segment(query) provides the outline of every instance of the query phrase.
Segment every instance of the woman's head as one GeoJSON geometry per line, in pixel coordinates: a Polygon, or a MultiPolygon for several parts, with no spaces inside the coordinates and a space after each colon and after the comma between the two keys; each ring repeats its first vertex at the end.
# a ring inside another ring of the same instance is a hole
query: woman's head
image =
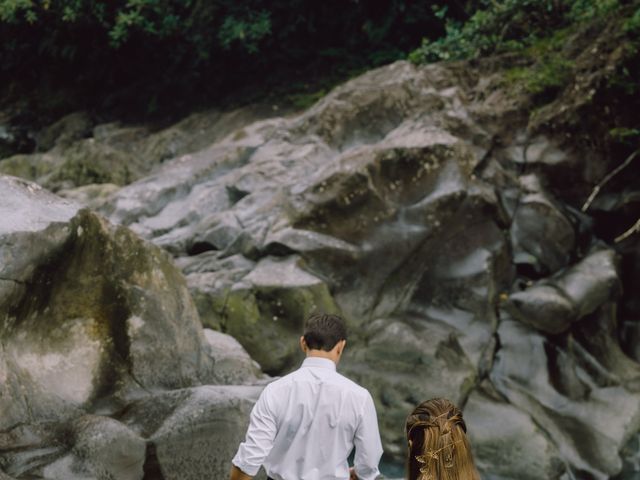
{"type": "Polygon", "coordinates": [[[419,404],[407,418],[406,425],[406,433],[408,445],[407,472],[409,480],[481,480],[475,467],[469,444],[466,437],[466,426],[460,410],[447,399],[435,398],[419,404]]]}

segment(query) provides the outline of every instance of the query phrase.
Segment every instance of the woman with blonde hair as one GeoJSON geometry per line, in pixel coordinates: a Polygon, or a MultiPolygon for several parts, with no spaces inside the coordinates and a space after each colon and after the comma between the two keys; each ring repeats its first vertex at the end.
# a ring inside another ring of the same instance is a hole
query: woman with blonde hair
{"type": "Polygon", "coordinates": [[[407,418],[406,425],[406,433],[408,445],[407,470],[407,480],[481,480],[475,465],[466,435],[466,425],[463,419],[462,412],[448,400],[443,398],[435,398],[419,404],[407,418]]]}

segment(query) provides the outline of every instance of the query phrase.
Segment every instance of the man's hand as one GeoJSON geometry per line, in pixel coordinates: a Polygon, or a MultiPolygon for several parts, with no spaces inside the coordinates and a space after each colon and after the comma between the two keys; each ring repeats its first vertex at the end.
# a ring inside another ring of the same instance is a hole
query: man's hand
{"type": "Polygon", "coordinates": [[[358,476],[357,476],[354,468],[352,466],[349,470],[350,476],[350,480],[358,480],[358,476]]]}
{"type": "Polygon", "coordinates": [[[253,478],[252,477],[244,473],[244,472],[234,465],[233,464],[230,474],[229,480],[250,480],[253,478]]]}

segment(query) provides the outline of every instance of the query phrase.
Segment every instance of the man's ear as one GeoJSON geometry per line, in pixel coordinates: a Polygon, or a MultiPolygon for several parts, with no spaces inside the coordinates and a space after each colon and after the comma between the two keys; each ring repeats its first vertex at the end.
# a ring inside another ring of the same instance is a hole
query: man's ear
{"type": "Polygon", "coordinates": [[[342,339],[344,340],[340,340],[337,344],[336,353],[339,355],[341,355],[346,345],[346,339],[342,339]]]}
{"type": "Polygon", "coordinates": [[[308,347],[304,338],[304,336],[301,336],[299,340],[299,344],[302,351],[306,354],[308,350],[308,347]]]}

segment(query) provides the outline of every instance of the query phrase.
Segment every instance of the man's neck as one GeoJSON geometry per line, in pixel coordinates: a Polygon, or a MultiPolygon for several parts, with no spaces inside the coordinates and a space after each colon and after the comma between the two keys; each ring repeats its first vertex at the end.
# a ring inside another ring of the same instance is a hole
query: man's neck
{"type": "Polygon", "coordinates": [[[306,356],[308,358],[322,358],[330,360],[337,365],[339,359],[335,352],[331,351],[329,352],[322,350],[311,349],[307,351],[306,356]]]}

